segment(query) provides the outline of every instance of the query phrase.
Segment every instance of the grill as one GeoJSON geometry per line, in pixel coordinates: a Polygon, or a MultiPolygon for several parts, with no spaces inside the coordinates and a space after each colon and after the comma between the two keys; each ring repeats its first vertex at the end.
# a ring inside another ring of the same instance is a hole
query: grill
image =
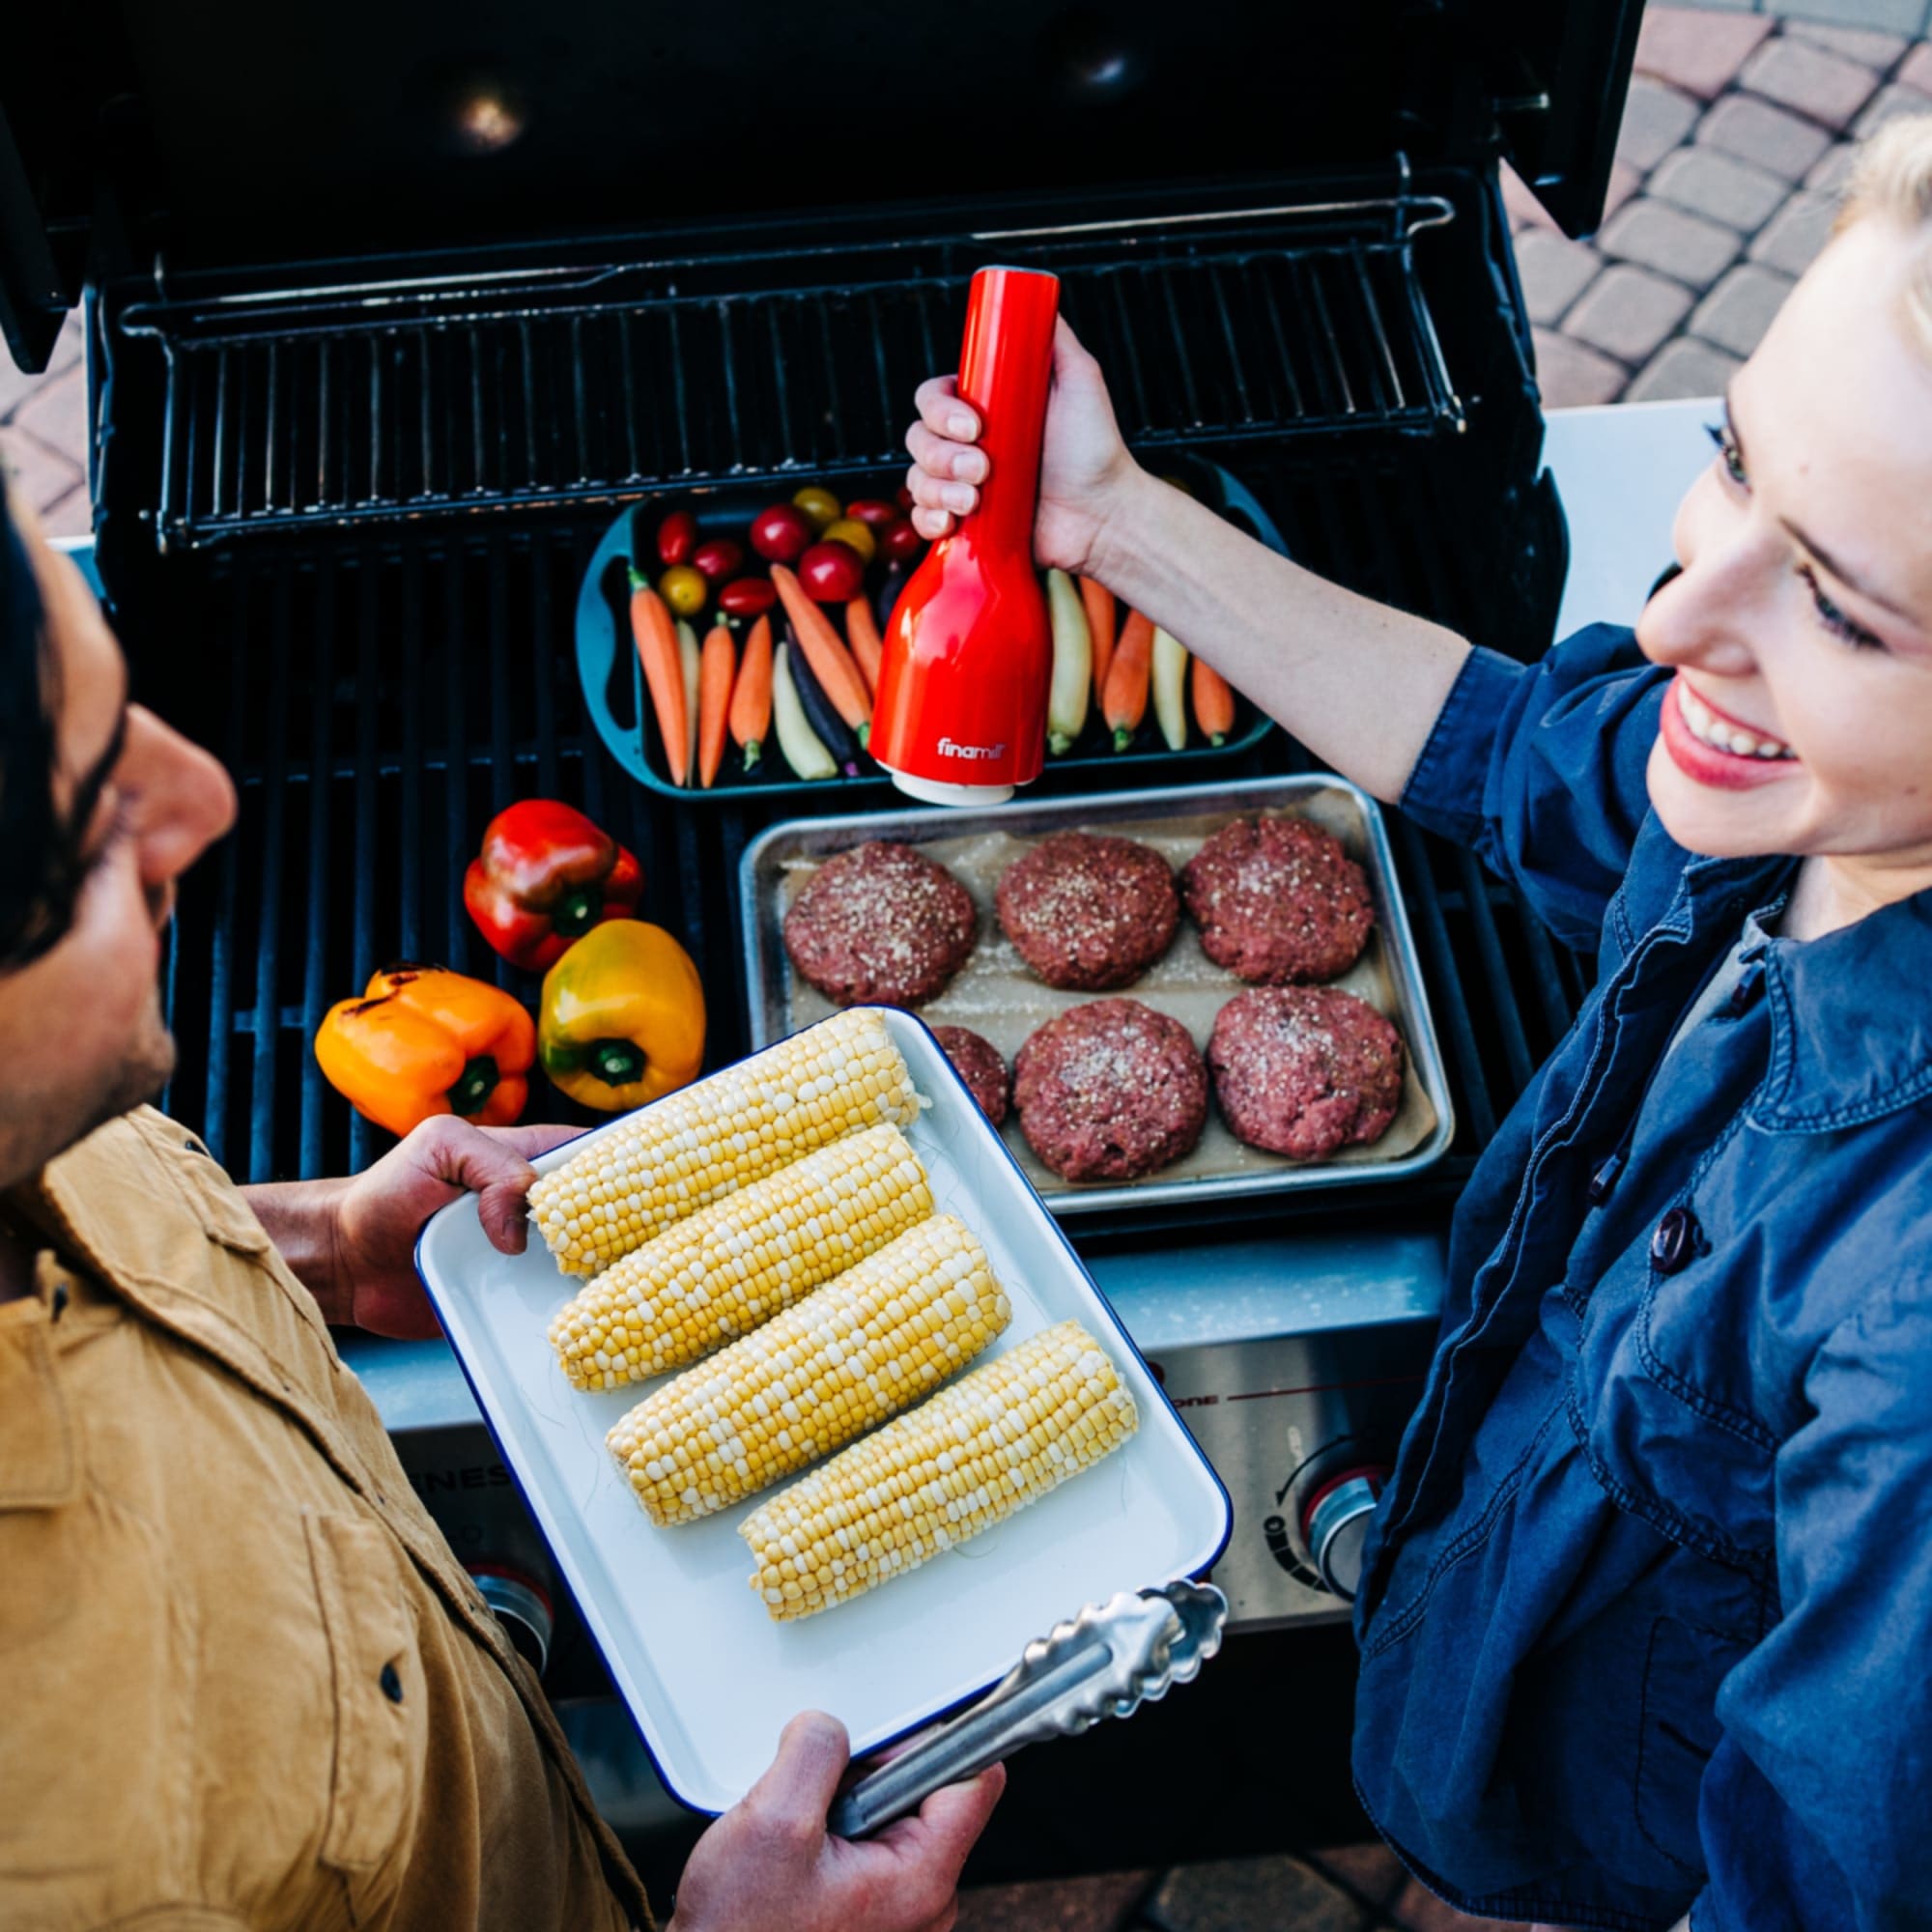
{"type": "MultiPolygon", "coordinates": [[[[166,1102],[242,1180],[352,1171],[386,1145],[321,1082],[308,1044],[325,1009],[396,958],[430,958],[533,992],[477,940],[460,901],[461,870],[495,810],[532,793],[575,801],[643,859],[647,913],[686,939],[706,980],[713,1065],[746,1047],[734,886],[741,854],[771,818],[814,807],[738,788],[692,810],[643,789],[612,762],[582,712],[571,629],[581,574],[614,511],[656,492],[759,491],[824,477],[869,496],[896,470],[913,386],[952,359],[969,273],[990,260],[1052,268],[1139,451],[1194,450],[1232,470],[1309,566],[1528,661],[1548,644],[1566,557],[1495,164],[1505,152],[1574,233],[1600,213],[1640,13],[1637,0],[1359,0],[1345,9],[1003,0],[925,13],[857,0],[839,28],[749,0],[680,11],[555,0],[540,9],[127,0],[112,14],[43,8],[0,76],[0,326],[31,367],[88,281],[99,557],[140,696],[226,758],[242,797],[238,833],[185,882],[164,967],[181,1063],[166,1102]],[[911,77],[943,73],[981,137],[946,188],[897,177],[911,77]]],[[[973,1873],[982,1880],[1227,1855],[1361,1831],[1345,1769],[1350,1657],[1302,1517],[1331,1479],[1387,1460],[1423,1371],[1448,1207],[1583,995],[1588,976],[1475,861],[1394,816],[1394,848],[1451,1082],[1457,1140],[1423,1181],[1306,1191],[1191,1218],[1125,1213],[1070,1227],[1236,1497],[1236,1538],[1220,1567],[1243,1635],[1186,1695],[1020,1762],[973,1873]]],[[[546,1554],[445,1355],[350,1342],[414,1481],[466,1559],[541,1578],[546,1554]]],[[[599,1704],[565,1705],[603,1801],[653,1879],[668,1887],[690,1839],[599,1704]]],[[[610,1690],[564,1597],[547,1682],[565,1701],[610,1690]]],[[[1309,764],[1277,731],[1211,770],[1237,779],[1309,764]]],[[[538,1081],[532,1116],[564,1106],[538,1081]]]]}
{"type": "Polygon", "coordinates": [[[167,367],[157,518],[164,541],[195,545],[242,531],[393,523],[432,512],[613,502],[646,488],[846,472],[895,462],[912,389],[952,353],[966,281],[989,251],[1061,274],[1066,309],[1118,378],[1122,429],[1141,447],[1330,431],[1461,429],[1465,420],[1412,266],[1416,238],[1454,218],[1446,200],[1406,195],[1292,209],[1186,228],[995,232],[817,253],[747,253],[507,272],[496,280],[407,281],[302,296],[237,293],[200,302],[135,302],[119,320],[125,335],[158,344],[167,367]]]}

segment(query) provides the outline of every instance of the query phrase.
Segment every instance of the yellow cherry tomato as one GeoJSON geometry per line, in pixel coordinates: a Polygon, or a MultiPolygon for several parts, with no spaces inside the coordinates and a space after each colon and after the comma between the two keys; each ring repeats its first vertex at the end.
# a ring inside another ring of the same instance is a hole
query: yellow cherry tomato
{"type": "Polygon", "coordinates": [[[689,617],[698,614],[704,609],[709,593],[709,582],[700,572],[689,565],[674,565],[664,570],[659,577],[657,587],[666,604],[678,615],[689,617]]]}
{"type": "Polygon", "coordinates": [[[795,492],[791,501],[811,523],[815,533],[823,533],[828,526],[841,517],[841,505],[837,496],[822,486],[807,485],[795,492]]]}
{"type": "Polygon", "coordinates": [[[876,553],[876,537],[871,527],[859,520],[841,517],[829,525],[821,533],[821,541],[837,540],[844,543],[858,554],[863,563],[870,564],[876,553]]]}

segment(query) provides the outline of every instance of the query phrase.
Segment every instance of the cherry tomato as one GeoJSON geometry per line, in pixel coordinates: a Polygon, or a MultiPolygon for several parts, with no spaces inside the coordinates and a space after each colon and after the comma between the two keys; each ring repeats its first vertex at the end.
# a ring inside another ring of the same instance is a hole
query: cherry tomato
{"type": "Polygon", "coordinates": [[[742,578],[725,584],[719,592],[718,600],[720,609],[728,614],[753,619],[769,611],[777,601],[777,588],[769,580],[754,578],[742,578]]]}
{"type": "Polygon", "coordinates": [[[917,557],[923,549],[923,540],[909,520],[901,518],[883,526],[877,533],[878,548],[889,562],[907,563],[917,557]]]}
{"type": "Polygon", "coordinates": [[[896,520],[901,513],[895,504],[877,499],[856,499],[845,505],[844,518],[871,526],[883,526],[896,520]]]}
{"type": "Polygon", "coordinates": [[[820,533],[841,514],[839,500],[831,491],[821,486],[807,485],[793,494],[792,503],[810,519],[814,531],[820,533]]]}
{"type": "Polygon", "coordinates": [[[734,578],[743,568],[745,560],[744,546],[731,538],[715,538],[698,547],[690,557],[689,562],[711,582],[719,583],[734,578]]]}
{"type": "Polygon", "coordinates": [[[750,528],[750,538],[753,548],[769,560],[790,563],[799,558],[813,540],[814,526],[804,511],[789,503],[772,504],[755,518],[750,528]]]}
{"type": "Polygon", "coordinates": [[[697,526],[695,519],[690,512],[679,511],[667,516],[659,527],[657,541],[660,559],[667,565],[683,565],[689,563],[697,545],[697,526]]]}
{"type": "Polygon", "coordinates": [[[916,501],[909,486],[901,485],[895,494],[895,500],[900,511],[909,517],[916,505],[916,501]]]}
{"type": "Polygon", "coordinates": [[[661,574],[656,587],[672,611],[681,616],[695,616],[703,610],[709,594],[709,584],[698,571],[687,564],[679,564],[667,569],[661,574]]]}
{"type": "Polygon", "coordinates": [[[837,541],[844,543],[860,556],[862,563],[869,563],[876,553],[877,545],[874,531],[864,523],[852,518],[840,518],[828,525],[822,535],[822,541],[837,541]]]}
{"type": "Polygon", "coordinates": [[[860,594],[864,581],[864,563],[852,547],[840,541],[833,540],[814,543],[799,560],[798,573],[801,583],[809,595],[820,603],[844,603],[860,594]]]}

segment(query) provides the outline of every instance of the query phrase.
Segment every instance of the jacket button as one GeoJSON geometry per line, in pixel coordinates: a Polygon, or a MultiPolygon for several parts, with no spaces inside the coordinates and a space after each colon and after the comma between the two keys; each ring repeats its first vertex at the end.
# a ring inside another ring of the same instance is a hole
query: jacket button
{"type": "Polygon", "coordinates": [[[1666,1211],[1654,1233],[1650,1248],[1652,1261],[1661,1273],[1669,1274],[1679,1271],[1692,1259],[1696,1251],[1701,1233],[1696,1217],[1689,1208],[1679,1207],[1666,1211]]]}
{"type": "Polygon", "coordinates": [[[394,1664],[390,1662],[384,1665],[379,1681],[382,1691],[394,1703],[400,1704],[404,1697],[404,1687],[394,1664]]]}

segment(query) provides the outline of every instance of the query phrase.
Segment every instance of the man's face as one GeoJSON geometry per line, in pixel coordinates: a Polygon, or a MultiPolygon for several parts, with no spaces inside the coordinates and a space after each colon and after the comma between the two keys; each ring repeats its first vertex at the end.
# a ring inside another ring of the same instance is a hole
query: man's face
{"type": "MultiPolygon", "coordinates": [[[[20,1179],[104,1122],[156,1094],[173,1068],[174,1049],[160,1013],[157,974],[161,931],[173,910],[176,879],[234,822],[235,791],[220,766],[140,706],[128,704],[126,666],[94,598],[71,559],[49,549],[15,505],[44,605],[48,646],[57,669],[55,807],[75,828],[87,868],[69,929],[49,951],[19,969],[0,973],[0,1186],[20,1179]]],[[[35,702],[36,694],[6,692],[0,702],[35,702]]]]}

